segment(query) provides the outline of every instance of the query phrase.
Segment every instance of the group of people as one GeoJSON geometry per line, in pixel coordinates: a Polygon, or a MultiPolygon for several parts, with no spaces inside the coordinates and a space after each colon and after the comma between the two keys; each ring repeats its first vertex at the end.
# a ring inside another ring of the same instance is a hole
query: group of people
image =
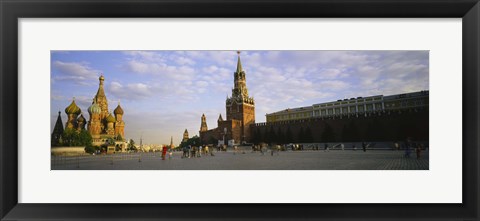
{"type": "Polygon", "coordinates": [[[211,151],[207,145],[201,146],[203,145],[197,146],[188,145],[183,147],[182,150],[183,151],[182,158],[191,158],[202,157],[202,153],[203,155],[207,155],[209,154],[212,156],[214,156],[213,152],[211,151]]]}
{"type": "MultiPolygon", "coordinates": [[[[421,156],[423,149],[425,149],[424,144],[417,143],[413,142],[411,138],[407,138],[404,145],[404,157],[409,159],[412,152],[413,151],[415,151],[416,155],[416,158],[420,160],[421,156]]],[[[399,146],[397,142],[394,145],[397,150],[399,149],[399,146]]]]}

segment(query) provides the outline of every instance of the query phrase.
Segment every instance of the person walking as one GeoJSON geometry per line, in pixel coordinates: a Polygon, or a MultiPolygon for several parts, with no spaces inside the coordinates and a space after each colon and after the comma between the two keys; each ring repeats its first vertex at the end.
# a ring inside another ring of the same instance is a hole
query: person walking
{"type": "Polygon", "coordinates": [[[367,144],[364,142],[362,142],[362,146],[363,152],[366,152],[367,144]]]}
{"type": "Polygon", "coordinates": [[[194,158],[196,157],[197,147],[196,146],[192,146],[191,157],[194,158]]]}
{"type": "Polygon", "coordinates": [[[187,150],[187,146],[183,146],[185,147],[182,147],[182,153],[183,151],[182,155],[182,159],[188,157],[186,156],[187,150]]]}
{"type": "Polygon", "coordinates": [[[422,146],[423,145],[416,144],[416,153],[417,159],[420,159],[421,158],[422,146]]]}
{"type": "Polygon", "coordinates": [[[394,150],[398,151],[399,149],[399,144],[400,143],[396,142],[394,144],[394,150]]]}
{"type": "Polygon", "coordinates": [[[405,143],[405,153],[404,155],[406,158],[410,158],[411,150],[411,145],[412,145],[410,137],[409,139],[408,137],[405,143]]]}
{"type": "Polygon", "coordinates": [[[341,143],[340,146],[342,151],[344,151],[344,149],[345,147],[343,143],[341,143]]]}
{"type": "Polygon", "coordinates": [[[168,146],[163,146],[162,151],[162,160],[165,160],[166,159],[167,147],[168,146]]]}

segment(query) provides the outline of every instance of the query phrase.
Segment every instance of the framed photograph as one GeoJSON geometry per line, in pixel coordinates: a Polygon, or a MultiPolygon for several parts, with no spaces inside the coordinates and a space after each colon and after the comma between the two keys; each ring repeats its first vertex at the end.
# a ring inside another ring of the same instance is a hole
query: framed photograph
{"type": "Polygon", "coordinates": [[[480,6],[476,0],[455,2],[449,1],[261,1],[257,2],[211,1],[53,1],[2,1],[1,120],[1,220],[56,219],[74,220],[109,219],[128,219],[181,220],[185,219],[260,220],[282,219],[335,220],[384,219],[397,220],[479,220],[479,153],[478,149],[479,37],[480,6]]]}

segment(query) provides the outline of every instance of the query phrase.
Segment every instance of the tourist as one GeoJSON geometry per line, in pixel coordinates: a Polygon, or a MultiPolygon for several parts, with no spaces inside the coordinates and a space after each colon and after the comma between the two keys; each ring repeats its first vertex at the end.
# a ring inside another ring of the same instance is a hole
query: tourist
{"type": "Polygon", "coordinates": [[[187,158],[190,158],[191,156],[192,146],[190,145],[188,145],[187,152],[187,158]]]}
{"type": "Polygon", "coordinates": [[[362,146],[363,152],[366,152],[367,144],[364,142],[362,142],[362,146]]]}
{"type": "Polygon", "coordinates": [[[167,148],[168,147],[164,146],[162,148],[162,160],[165,160],[166,158],[167,148]]]}
{"type": "Polygon", "coordinates": [[[192,146],[191,153],[191,157],[194,158],[196,157],[196,153],[197,147],[196,146],[192,146]]]}
{"type": "Polygon", "coordinates": [[[169,161],[171,159],[173,154],[173,151],[170,147],[169,152],[169,161]]]}
{"type": "Polygon", "coordinates": [[[416,147],[416,153],[417,159],[420,159],[421,157],[421,152],[422,150],[421,145],[417,144],[415,145],[416,147]]]}
{"type": "Polygon", "coordinates": [[[411,153],[411,139],[409,138],[408,137],[405,143],[405,151],[404,156],[407,158],[409,158],[411,153]]]}
{"type": "MultiPolygon", "coordinates": [[[[210,151],[210,155],[212,156],[216,156],[214,154],[214,150],[212,145],[212,150],[210,151]]],[[[207,145],[207,147],[208,147],[208,146],[207,145]]]]}
{"type": "Polygon", "coordinates": [[[187,156],[187,146],[184,146],[182,149],[183,153],[182,154],[182,158],[186,158],[187,156]]]}
{"type": "Polygon", "coordinates": [[[202,150],[202,146],[201,144],[198,148],[198,150],[197,157],[201,157],[202,150]]]}
{"type": "Polygon", "coordinates": [[[340,145],[342,152],[344,149],[345,148],[343,143],[340,144],[340,145]]]}
{"type": "Polygon", "coordinates": [[[325,143],[324,146],[324,151],[325,153],[328,149],[328,143],[325,143]]]}
{"type": "Polygon", "coordinates": [[[397,150],[398,152],[399,148],[399,144],[400,143],[396,142],[394,144],[394,150],[397,150]]]}
{"type": "Polygon", "coordinates": [[[205,154],[206,156],[209,152],[209,148],[208,145],[205,145],[205,154]]]}

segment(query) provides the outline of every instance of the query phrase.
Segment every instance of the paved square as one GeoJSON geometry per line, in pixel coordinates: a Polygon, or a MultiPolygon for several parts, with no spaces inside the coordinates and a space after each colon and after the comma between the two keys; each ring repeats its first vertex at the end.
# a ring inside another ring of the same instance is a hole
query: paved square
{"type": "Polygon", "coordinates": [[[95,156],[89,155],[75,157],[53,156],[51,161],[53,170],[429,170],[429,155],[428,151],[423,151],[420,159],[417,159],[414,151],[409,158],[404,157],[404,151],[384,150],[368,150],[364,152],[360,150],[333,150],[326,152],[322,150],[317,151],[313,150],[297,151],[281,151],[272,155],[270,150],[264,154],[247,150],[234,154],[234,152],[229,150],[228,152],[214,152],[215,156],[205,155],[198,158],[181,158],[182,152],[174,152],[171,159],[162,160],[160,153],[126,153],[107,155],[99,155],[95,156]]]}

